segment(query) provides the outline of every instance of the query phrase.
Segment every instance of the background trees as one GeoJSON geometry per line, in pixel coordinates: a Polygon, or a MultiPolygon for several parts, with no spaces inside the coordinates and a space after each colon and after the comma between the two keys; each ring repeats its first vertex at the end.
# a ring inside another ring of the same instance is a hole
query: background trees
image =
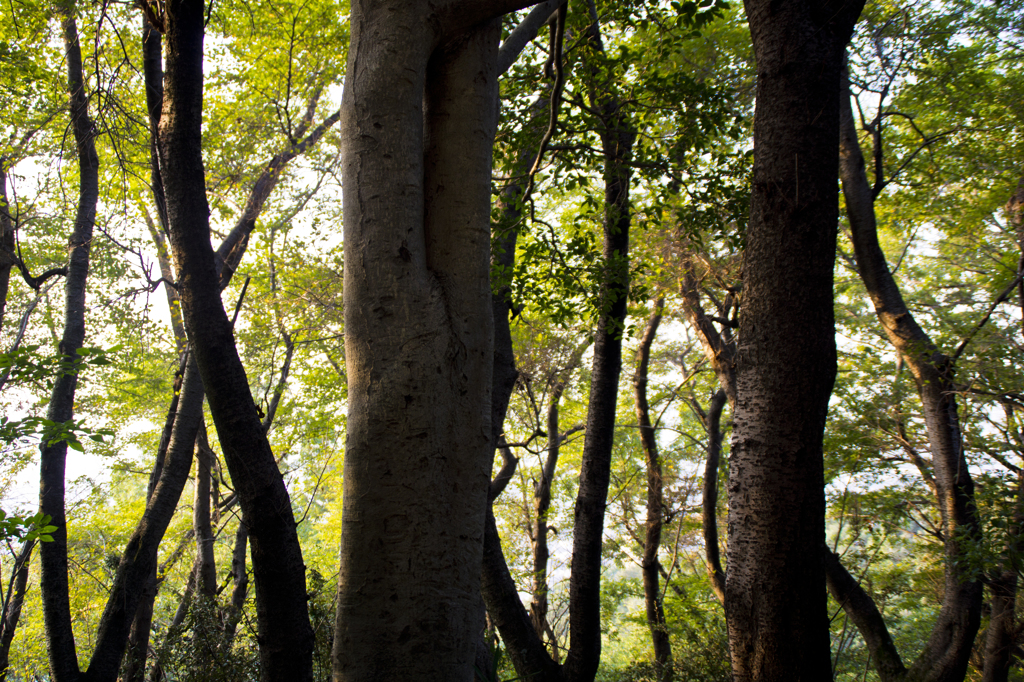
{"type": "MultiPolygon", "coordinates": [[[[400,185],[392,198],[364,192],[345,204],[415,214],[418,228],[381,245],[380,270],[367,259],[379,234],[372,210],[347,218],[348,268],[338,233],[337,110],[348,35],[372,36],[372,15],[328,2],[215,4],[206,18],[203,153],[212,232],[221,250],[224,302],[251,399],[248,433],[266,433],[301,548],[312,642],[301,666],[320,680],[329,674],[332,644],[345,669],[376,647],[351,645],[360,618],[395,624],[389,666],[454,666],[462,676],[513,678],[512,662],[557,678],[727,680],[725,615],[715,590],[744,579],[735,534],[723,521],[741,510],[721,492],[737,486],[734,415],[752,395],[735,373],[768,370],[772,363],[743,364],[758,287],[754,266],[760,228],[747,228],[754,62],[740,7],[640,3],[548,3],[505,16],[473,60],[447,17],[401,47],[430,95],[371,115],[368,95],[352,99],[348,132],[355,170],[400,185]],[[506,565],[499,591],[522,633],[494,607],[486,620],[476,596],[474,558],[450,563],[456,577],[433,577],[463,596],[443,599],[414,580],[455,532],[472,555],[486,530],[485,564],[506,565]],[[422,546],[404,572],[357,527],[344,545],[385,594],[376,598],[347,576],[335,601],[341,522],[369,516],[422,546]],[[409,390],[382,391],[386,358],[413,358],[401,344],[432,318],[442,374],[391,366],[409,390]],[[345,439],[373,467],[409,478],[392,499],[352,498],[342,514],[342,488],[385,492],[341,460],[345,439]],[[439,639],[413,624],[436,624],[437,611],[414,617],[413,602],[463,604],[437,660],[407,652],[439,639]],[[438,486],[418,465],[445,475],[451,517],[483,519],[492,498],[494,524],[456,533],[448,516],[408,511],[436,503],[438,486]],[[407,337],[383,332],[398,316],[394,287],[426,282],[437,295],[407,309],[407,337]],[[405,182],[374,144],[420,130],[405,182]],[[387,445],[408,424],[406,395],[423,404],[422,426],[405,450],[387,445]],[[473,210],[457,203],[470,142],[477,150],[473,210]],[[440,399],[471,367],[492,378],[458,400],[440,399]],[[457,263],[454,224],[465,224],[475,275],[457,263]],[[592,343],[623,344],[618,380],[592,343]],[[452,87],[489,68],[472,107],[452,87]],[[644,375],[649,428],[638,418],[631,381],[644,375]],[[463,305],[495,323],[494,355],[463,305]],[[385,401],[383,426],[365,431],[366,401],[385,401]],[[493,145],[473,133],[462,105],[495,131],[493,145]],[[369,316],[345,331],[341,297],[369,316]],[[480,486],[450,468],[463,447],[480,486]],[[587,535],[592,557],[574,556],[573,534],[587,535]],[[642,334],[657,310],[662,322],[648,348],[642,334]],[[729,561],[714,565],[714,530],[729,561]],[[604,384],[606,417],[590,408],[604,384]],[[373,505],[387,502],[396,516],[373,517],[373,505]],[[500,119],[479,103],[500,96],[500,119]],[[608,488],[593,495],[595,463],[608,488]],[[585,532],[575,514],[602,520],[585,532]],[[499,445],[487,492],[488,456],[499,445]],[[390,607],[390,590],[411,604],[390,607]],[[609,430],[600,449],[596,423],[609,430]],[[488,192],[501,193],[489,215],[488,192]]],[[[845,150],[861,150],[878,248],[920,332],[956,365],[936,382],[910,382],[919,349],[911,343],[898,356],[868,304],[860,213],[840,210],[835,270],[838,372],[825,423],[821,479],[805,492],[823,496],[824,521],[793,527],[828,544],[820,556],[847,589],[808,590],[817,560],[805,550],[798,593],[814,602],[816,666],[839,679],[898,679],[909,668],[936,679],[1007,679],[1016,673],[1020,452],[1020,282],[1019,185],[1020,6],[950,2],[923,6],[868,5],[848,54],[852,95],[845,150]],[[957,472],[974,480],[973,507],[964,481],[947,483],[926,393],[939,387],[936,397],[959,421],[957,472]],[[927,643],[961,615],[968,617],[953,645],[927,643]],[[962,510],[944,519],[938,500],[960,496],[962,510]],[[938,645],[957,665],[929,664],[938,645]],[[851,595],[875,613],[866,626],[851,595]]],[[[132,665],[104,664],[106,678],[249,679],[258,674],[256,587],[244,479],[188,381],[175,392],[182,338],[173,325],[181,279],[183,259],[167,258],[163,165],[153,165],[154,46],[171,27],[156,8],[82,4],[72,14],[25,2],[1,10],[2,265],[9,274],[1,332],[5,511],[28,516],[37,448],[69,448],[61,531],[67,534],[67,616],[79,662],[106,660],[105,605],[121,589],[141,532],[153,551],[140,601],[152,598],[152,616],[120,620],[132,665]],[[69,237],[81,185],[67,96],[63,16],[75,17],[98,167],[98,197],[84,312],[86,349],[74,376],[59,366],[69,237]],[[77,382],[74,421],[45,419],[57,377],[77,382]],[[164,500],[166,531],[156,532],[146,501],[164,500]],[[161,475],[178,477],[179,493],[153,497],[161,475]]],[[[47,674],[38,558],[17,572],[23,524],[5,525],[4,603],[26,590],[10,650],[10,679],[47,674]]],[[[806,135],[797,142],[801,202],[809,199],[808,156],[806,135]]],[[[790,334],[771,356],[782,372],[810,365],[780,360],[795,347],[790,334]]],[[[773,424],[811,413],[771,405],[773,424]]],[[[819,280],[831,274],[831,246],[820,253],[819,280]]],[[[753,621],[730,608],[733,633],[753,621]]],[[[782,292],[774,265],[763,287],[782,292]]],[[[478,2],[496,16],[510,7],[478,2]]]]}

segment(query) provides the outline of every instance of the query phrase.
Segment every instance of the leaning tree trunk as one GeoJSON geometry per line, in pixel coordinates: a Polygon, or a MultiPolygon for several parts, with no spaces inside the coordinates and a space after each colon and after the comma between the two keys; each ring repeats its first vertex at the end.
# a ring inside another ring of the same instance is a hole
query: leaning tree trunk
{"type": "MultiPolygon", "coordinates": [[[[94,142],[94,127],[89,115],[82,65],[82,60],[73,2],[62,6],[65,54],[68,78],[70,124],[74,137],[79,173],[79,201],[73,229],[68,242],[69,262],[67,275],[64,329],[59,348],[62,359],[74,366],[79,362],[77,351],[83,346],[85,334],[85,302],[90,250],[99,192],[99,163],[94,142]]],[[[67,519],[65,513],[65,471],[68,442],[61,441],[42,444],[40,459],[40,513],[49,516],[56,529],[51,535],[54,541],[40,544],[41,588],[51,674],[54,682],[75,682],[80,675],[71,618],[68,576],[67,519]]],[[[73,418],[77,372],[59,373],[54,383],[47,414],[49,421],[66,423],[73,418]]]]}
{"type": "Polygon", "coordinates": [[[0,682],[6,682],[9,670],[9,658],[10,650],[17,628],[24,603],[29,574],[29,563],[35,544],[35,539],[24,542],[16,557],[11,569],[9,587],[0,617],[0,682]]]}
{"type": "MultiPolygon", "coordinates": [[[[983,593],[981,582],[971,577],[964,558],[967,545],[977,540],[979,533],[972,481],[964,452],[956,400],[953,360],[941,352],[918,324],[906,305],[879,245],[873,203],[875,196],[868,182],[853,116],[846,76],[840,78],[842,93],[841,177],[858,269],[886,336],[914,375],[923,409],[934,471],[934,488],[942,518],[946,560],[943,604],[926,645],[906,674],[906,679],[934,682],[959,682],[966,674],[972,646],[979,626],[983,593]]],[[[900,679],[902,663],[896,658],[891,665],[890,679],[900,679]]],[[[864,639],[885,644],[889,633],[878,632],[864,639]]],[[[880,664],[894,658],[895,654],[880,652],[873,657],[880,664]]],[[[868,611],[863,617],[851,613],[854,621],[873,622],[868,611]]],[[[864,600],[849,601],[851,606],[864,600]]]]}
{"type": "MultiPolygon", "coordinates": [[[[547,426],[548,440],[547,453],[539,478],[534,485],[534,519],[532,533],[533,563],[533,597],[530,604],[531,619],[538,637],[543,639],[551,628],[548,619],[548,564],[550,553],[548,542],[549,527],[548,521],[551,499],[551,490],[560,452],[561,438],[559,420],[559,405],[565,386],[565,381],[558,381],[551,391],[547,413],[547,426]]],[[[552,636],[551,647],[552,656],[557,659],[558,642],[552,636]]]]}
{"type": "Polygon", "coordinates": [[[306,603],[305,570],[289,496],[263,429],[235,345],[230,322],[219,297],[220,281],[210,240],[209,216],[201,148],[203,67],[204,3],[197,0],[177,0],[167,6],[167,65],[163,111],[160,128],[160,159],[172,244],[186,329],[192,344],[215,425],[248,528],[254,571],[260,651],[260,674],[262,680],[293,679],[311,679],[313,636],[306,603]]]}
{"type": "Polygon", "coordinates": [[[733,672],[736,682],[780,680],[810,682],[832,679],[824,571],[819,549],[824,537],[825,505],[822,442],[828,403],[836,371],[832,280],[838,212],[837,173],[838,164],[839,82],[843,51],[864,1],[745,0],[758,69],[751,210],[743,267],[743,299],[740,312],[733,441],[730,460],[726,609],[733,672]]]}

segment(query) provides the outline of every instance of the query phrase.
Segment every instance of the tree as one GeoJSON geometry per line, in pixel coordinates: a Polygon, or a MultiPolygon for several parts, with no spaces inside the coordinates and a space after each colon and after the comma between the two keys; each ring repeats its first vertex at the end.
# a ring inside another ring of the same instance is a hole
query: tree
{"type": "Polygon", "coordinates": [[[479,590],[483,527],[492,450],[490,405],[493,355],[489,251],[491,153],[496,125],[498,16],[530,3],[511,0],[419,2],[353,2],[351,17],[352,32],[342,116],[346,262],[345,272],[346,356],[349,389],[344,505],[334,658],[336,680],[401,679],[469,680],[472,676],[477,640],[483,627],[479,590]]]}
{"type": "Polygon", "coordinates": [[[253,561],[259,630],[263,640],[260,650],[260,679],[310,678],[313,641],[306,604],[305,571],[289,497],[256,408],[234,341],[231,326],[219,297],[219,277],[210,240],[209,216],[202,155],[203,47],[205,7],[202,2],[172,2],[167,8],[167,68],[159,144],[161,175],[166,195],[168,220],[185,325],[194,349],[197,365],[246,522],[253,561]]]}
{"type": "MultiPolygon", "coordinates": [[[[70,117],[79,169],[79,204],[73,231],[69,237],[69,263],[66,284],[65,322],[59,352],[72,369],[78,362],[78,351],[85,343],[85,294],[89,265],[89,255],[99,193],[99,160],[95,148],[93,123],[90,119],[74,5],[68,4],[62,7],[70,117]]],[[[68,589],[67,531],[64,477],[68,444],[65,439],[43,443],[40,456],[40,512],[50,517],[57,528],[50,543],[44,543],[40,550],[47,637],[50,642],[50,664],[53,677],[60,682],[76,680],[79,674],[78,662],[71,622],[68,589]]],[[[51,422],[64,423],[72,420],[78,371],[64,371],[54,383],[47,414],[51,422]]]]}
{"type": "Polygon", "coordinates": [[[727,557],[726,602],[734,676],[738,680],[823,680],[831,677],[823,565],[816,557],[823,541],[825,512],[822,438],[836,364],[832,303],[832,282],[838,202],[837,188],[839,105],[838,81],[844,50],[863,2],[777,3],[746,0],[758,71],[751,211],[744,252],[743,299],[739,319],[736,400],[729,483],[729,541],[727,557]]]}

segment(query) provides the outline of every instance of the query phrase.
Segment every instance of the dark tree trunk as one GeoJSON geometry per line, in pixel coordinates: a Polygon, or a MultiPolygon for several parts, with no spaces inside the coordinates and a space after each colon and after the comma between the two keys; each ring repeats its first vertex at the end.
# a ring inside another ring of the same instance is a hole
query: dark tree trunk
{"type": "Polygon", "coordinates": [[[725,595],[726,575],[722,565],[719,545],[717,511],[718,495],[718,473],[720,464],[722,439],[721,424],[721,415],[728,398],[725,389],[719,389],[711,399],[708,409],[706,423],[708,438],[708,456],[706,462],[702,488],[702,528],[706,554],[707,568],[714,593],[721,603],[725,604],[725,595]]]}
{"type": "MultiPolygon", "coordinates": [[[[605,507],[609,480],[618,384],[621,368],[621,339],[629,287],[628,246],[631,217],[629,200],[630,166],[634,134],[614,92],[594,77],[591,84],[591,103],[598,116],[605,164],[604,277],[601,288],[601,310],[596,337],[583,459],[575,513],[573,553],[570,581],[570,649],[563,666],[559,666],[547,653],[520,601],[502,554],[493,515],[488,516],[485,537],[484,575],[482,589],[491,619],[500,631],[518,675],[537,681],[593,680],[600,660],[600,567],[605,507]]],[[[589,49],[603,50],[596,15],[588,32],[589,49]]]]}
{"type": "Polygon", "coordinates": [[[198,425],[202,418],[202,383],[195,363],[190,358],[185,371],[166,456],[159,464],[160,475],[144,514],[124,550],[96,636],[96,644],[87,675],[89,682],[111,682],[118,677],[120,665],[143,594],[151,585],[157,562],[157,551],[176,508],[189,474],[198,425]]]}
{"type": "Polygon", "coordinates": [[[11,268],[16,264],[14,224],[11,216],[7,188],[7,169],[8,159],[0,154],[0,330],[3,329],[6,307],[8,297],[11,268]]]}
{"type": "Polygon", "coordinates": [[[0,620],[0,682],[5,682],[8,674],[10,648],[16,632],[24,602],[29,574],[29,562],[35,543],[34,539],[24,542],[18,553],[12,566],[9,585],[0,620]]]}
{"type": "Polygon", "coordinates": [[[219,298],[220,282],[210,241],[209,217],[201,149],[203,62],[204,3],[193,0],[178,0],[167,7],[167,69],[160,132],[161,173],[166,195],[172,248],[175,257],[184,318],[218,434],[250,535],[257,601],[257,622],[260,640],[260,674],[262,680],[310,680],[313,637],[306,604],[305,571],[289,497],[263,429],[234,342],[231,325],[219,298]]]}
{"type": "Polygon", "coordinates": [[[906,668],[887,628],[885,622],[873,600],[841,563],[838,557],[822,542],[826,572],[827,586],[833,597],[847,613],[863,636],[875,668],[882,682],[899,682],[906,677],[906,668]]]}
{"type": "MultiPolygon", "coordinates": [[[[328,129],[338,120],[335,113],[310,130],[316,97],[307,109],[307,115],[295,131],[296,137],[307,136],[297,143],[291,143],[269,161],[250,191],[243,214],[218,249],[219,277],[218,287],[221,291],[227,286],[245,251],[249,235],[272,190],[276,187],[285,166],[292,160],[317,143],[328,129]]],[[[143,28],[143,45],[147,103],[154,154],[150,155],[152,187],[161,225],[148,224],[158,251],[161,275],[169,283],[176,281],[164,237],[167,227],[166,202],[158,158],[156,154],[163,99],[163,71],[161,57],[161,37],[146,17],[143,28]]],[[[127,681],[138,682],[145,674],[145,657],[148,650],[153,606],[158,587],[156,578],[154,554],[152,573],[143,590],[129,638],[130,657],[124,676],[127,681]]],[[[193,384],[181,393],[188,397],[188,405],[181,405],[184,418],[175,422],[178,398],[174,399],[150,483],[151,492],[161,474],[171,423],[177,431],[173,439],[185,448],[189,432],[193,437],[202,423],[202,403],[204,396],[197,371],[193,369],[193,384]]],[[[184,352],[186,341],[179,297],[176,288],[165,284],[171,316],[176,345],[184,352]]],[[[214,565],[208,551],[203,566],[205,592],[212,594],[216,577],[211,575],[214,565]]],[[[190,459],[172,459],[185,469],[183,474],[187,476],[190,459]]],[[[186,606],[192,600],[191,591],[183,602],[186,606]]],[[[210,548],[209,536],[202,546],[210,548]]],[[[152,525],[147,517],[142,524],[152,525]]],[[[206,481],[216,482],[207,475],[206,481]]]]}
{"type": "Polygon", "coordinates": [[[964,452],[954,386],[954,368],[951,359],[940,351],[918,324],[904,302],[878,242],[872,190],[868,184],[863,157],[857,137],[846,79],[837,77],[842,86],[841,177],[858,269],[885,333],[914,375],[922,405],[932,457],[934,488],[942,518],[946,560],[944,595],[940,613],[924,648],[907,673],[907,679],[934,682],[960,682],[966,673],[973,644],[979,626],[983,594],[981,582],[970,578],[964,557],[966,545],[977,540],[979,535],[972,481],[964,452]]]}
{"type": "MultiPolygon", "coordinates": [[[[73,230],[68,243],[69,261],[67,273],[64,329],[58,352],[72,365],[78,362],[77,350],[84,344],[86,283],[89,267],[89,255],[98,198],[98,157],[95,149],[93,125],[89,115],[82,66],[82,60],[73,2],[62,6],[64,42],[68,82],[70,123],[74,138],[79,172],[79,201],[73,230]]],[[[71,620],[68,579],[67,520],[65,514],[65,473],[67,442],[43,443],[40,458],[40,512],[51,517],[51,522],[57,529],[51,534],[54,541],[40,544],[42,599],[51,673],[54,682],[75,682],[80,675],[71,620]]],[[[51,421],[62,423],[72,420],[77,379],[77,372],[60,373],[54,383],[47,414],[51,421]]]]}
{"type": "MultiPolygon", "coordinates": [[[[155,560],[140,596],[140,601],[130,630],[127,644],[125,665],[121,677],[126,682],[141,682],[145,679],[146,663],[148,654],[154,605],[158,590],[157,568],[155,560]]],[[[173,386],[173,396],[166,416],[156,457],[147,490],[147,503],[151,500],[161,477],[174,431],[185,370],[188,364],[188,354],[182,347],[182,363],[176,374],[173,386]]]]}
{"type": "MultiPolygon", "coordinates": [[[[601,653],[600,583],[604,520],[610,474],[619,381],[621,370],[621,351],[629,288],[629,268],[628,253],[631,218],[630,189],[632,148],[636,137],[629,118],[616,93],[614,83],[599,83],[597,71],[590,67],[591,102],[599,121],[604,164],[603,277],[599,304],[601,308],[595,338],[584,447],[574,518],[573,547],[569,593],[570,649],[565,662],[565,675],[568,680],[591,680],[596,673],[601,653]]],[[[591,24],[588,28],[588,48],[596,52],[604,52],[598,21],[591,2],[591,24]]]]}
{"type": "Polygon", "coordinates": [[[809,1],[746,0],[745,6],[753,40],[758,74],[754,136],[755,155],[750,218],[744,255],[743,298],[739,319],[736,400],[729,483],[729,536],[726,583],[726,607],[733,672],[736,682],[819,682],[832,678],[824,572],[819,548],[824,540],[825,505],[822,442],[828,403],[836,371],[832,281],[838,213],[837,172],[838,165],[839,81],[844,49],[864,0],[809,1]]]}
{"type": "MultiPolygon", "coordinates": [[[[547,413],[548,452],[540,475],[534,486],[534,522],[532,531],[533,557],[533,578],[534,582],[533,597],[530,604],[531,621],[539,638],[544,639],[550,629],[548,621],[548,595],[547,570],[550,553],[548,543],[549,527],[547,521],[551,499],[551,488],[560,452],[561,436],[559,429],[559,403],[566,384],[559,380],[551,390],[547,413]]],[[[557,660],[558,641],[550,641],[552,656],[557,660]]]]}
{"type": "Polygon", "coordinates": [[[215,455],[210,447],[204,422],[197,431],[195,462],[196,466],[195,483],[195,496],[193,504],[193,526],[196,542],[196,556],[195,563],[199,595],[211,601],[216,595],[217,585],[213,527],[211,523],[211,476],[212,462],[215,455]]]}
{"type": "Polygon", "coordinates": [[[657,682],[673,682],[672,653],[660,586],[659,563],[658,553],[660,548],[664,515],[663,482],[661,462],[654,425],[651,420],[647,392],[650,351],[662,318],[663,298],[659,298],[655,304],[655,310],[649,319],[638,348],[634,386],[635,407],[641,441],[645,456],[647,480],[646,526],[643,550],[642,569],[647,623],[651,632],[655,658],[655,673],[657,682]]]}
{"type": "Polygon", "coordinates": [[[235,535],[235,542],[233,551],[231,568],[233,585],[230,603],[226,615],[224,631],[225,630],[224,650],[228,651],[234,638],[248,592],[247,553],[248,531],[243,517],[239,522],[235,535]]]}
{"type": "MultiPolygon", "coordinates": [[[[538,681],[558,679],[559,665],[545,650],[542,637],[532,625],[532,619],[520,600],[503,554],[492,509],[488,503],[481,577],[481,591],[492,627],[498,630],[505,642],[513,642],[513,646],[507,648],[516,670],[523,670],[532,665],[543,672],[532,678],[538,681]]],[[[504,444],[502,436],[507,408],[518,377],[511,336],[510,319],[513,313],[510,299],[508,282],[498,282],[491,300],[495,332],[491,406],[492,448],[503,452],[503,466],[490,486],[488,502],[493,502],[511,478],[518,461],[504,444]]],[[[500,217],[494,224],[492,234],[492,269],[509,274],[514,263],[515,247],[523,215],[522,207],[528,175],[535,158],[534,150],[525,146],[519,152],[510,174],[511,180],[502,190],[499,201],[500,217]]],[[[499,68],[507,69],[522,49],[537,33],[537,29],[521,32],[518,26],[499,51],[499,68]],[[514,35],[521,40],[512,46],[514,35]]],[[[539,143],[547,122],[545,98],[539,98],[531,108],[532,116],[528,124],[531,139],[539,143]]],[[[547,20],[562,2],[537,5],[529,17],[547,20]]]]}

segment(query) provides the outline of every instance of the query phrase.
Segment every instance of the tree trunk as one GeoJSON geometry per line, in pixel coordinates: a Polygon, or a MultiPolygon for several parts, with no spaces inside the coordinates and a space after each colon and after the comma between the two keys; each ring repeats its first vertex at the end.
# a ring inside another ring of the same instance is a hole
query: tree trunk
{"type": "MultiPolygon", "coordinates": [[[[621,335],[625,318],[629,282],[628,246],[631,217],[629,200],[630,160],[635,136],[613,90],[591,78],[591,104],[599,118],[604,159],[605,204],[603,252],[605,271],[601,288],[600,313],[596,337],[583,459],[575,513],[573,553],[570,581],[570,650],[563,666],[559,666],[546,651],[518,597],[502,553],[492,513],[488,515],[485,539],[485,570],[482,587],[490,617],[500,631],[518,676],[537,681],[593,680],[600,660],[600,568],[606,499],[610,473],[618,383],[621,370],[621,335]]],[[[592,12],[593,23],[587,35],[591,50],[603,51],[596,15],[592,12]]]]}
{"type": "Polygon", "coordinates": [[[471,680],[477,640],[482,628],[479,588],[483,526],[492,454],[490,408],[493,344],[489,257],[491,148],[496,124],[498,23],[490,19],[511,8],[500,2],[451,2],[436,4],[421,2],[355,2],[352,7],[352,34],[342,118],[346,261],[345,278],[346,346],[350,398],[334,670],[336,680],[404,679],[471,680]]]}
{"type": "Polygon", "coordinates": [[[706,554],[707,568],[713,592],[724,606],[725,598],[726,574],[721,562],[718,532],[717,505],[718,501],[718,475],[720,463],[722,438],[721,425],[721,415],[727,400],[727,392],[720,388],[711,399],[708,409],[706,423],[708,438],[708,452],[702,486],[702,528],[706,554]]]}
{"type": "MultiPolygon", "coordinates": [[[[565,385],[564,381],[558,381],[552,389],[547,410],[547,425],[548,441],[547,454],[544,464],[534,488],[534,520],[532,532],[533,556],[533,578],[534,582],[533,597],[530,604],[531,620],[539,638],[544,639],[550,628],[547,617],[548,611],[548,596],[547,573],[549,556],[548,537],[549,529],[547,520],[551,499],[551,488],[560,452],[561,436],[559,429],[559,404],[565,385]]],[[[557,660],[558,641],[550,641],[552,656],[557,660]]]]}
{"type": "MultiPolygon", "coordinates": [[[[636,136],[628,115],[615,91],[615,83],[597,83],[597,71],[590,67],[591,102],[601,126],[600,135],[604,163],[603,276],[599,304],[601,308],[595,338],[584,447],[574,518],[573,547],[569,593],[570,649],[564,666],[567,680],[591,680],[596,673],[601,653],[600,582],[604,521],[610,473],[619,380],[621,372],[621,350],[629,289],[629,266],[628,253],[631,218],[630,192],[632,148],[636,136]]],[[[604,49],[594,5],[590,2],[591,24],[588,28],[588,49],[603,53],[604,49]]]]}
{"type": "MultiPolygon", "coordinates": [[[[65,321],[59,352],[72,366],[78,362],[77,350],[84,344],[86,283],[89,267],[89,255],[98,198],[98,179],[99,163],[94,142],[94,129],[88,110],[74,4],[69,3],[61,7],[68,81],[70,122],[74,137],[79,173],[79,201],[73,229],[68,242],[69,262],[66,283],[65,321]]],[[[71,619],[68,579],[67,522],[65,511],[65,473],[67,442],[59,441],[42,445],[40,459],[40,512],[51,517],[51,523],[58,529],[52,533],[53,542],[41,543],[40,554],[43,607],[51,674],[55,682],[75,682],[80,674],[71,619]]],[[[63,424],[73,418],[77,372],[59,373],[54,383],[47,414],[49,420],[63,424]]]]}
{"type": "MultiPolygon", "coordinates": [[[[533,665],[542,673],[530,678],[538,682],[557,679],[560,673],[558,664],[545,650],[542,637],[533,626],[531,616],[523,606],[503,555],[492,507],[488,503],[481,580],[481,591],[492,628],[497,629],[506,643],[513,643],[506,648],[517,672],[533,665]]],[[[491,407],[491,449],[502,450],[504,464],[489,488],[489,502],[493,502],[507,484],[518,461],[503,444],[503,427],[509,402],[519,375],[515,366],[510,321],[513,312],[509,295],[509,281],[493,282],[492,307],[495,333],[491,407]]],[[[495,221],[492,232],[492,267],[495,272],[510,273],[514,264],[515,249],[523,213],[522,209],[528,176],[535,157],[532,147],[525,146],[519,151],[507,185],[502,190],[499,201],[500,218],[495,221]]],[[[507,69],[530,39],[537,36],[537,28],[521,31],[523,24],[546,21],[562,2],[547,2],[537,6],[530,15],[509,37],[499,51],[499,69],[507,69]]],[[[531,105],[528,138],[539,143],[548,122],[546,98],[540,97],[531,105]]]]}
{"type": "Polygon", "coordinates": [[[10,648],[14,638],[24,602],[29,574],[29,562],[35,543],[34,539],[24,542],[11,569],[10,583],[0,622],[0,682],[5,682],[8,674],[10,648]]]}
{"type": "Polygon", "coordinates": [[[262,680],[311,679],[313,636],[306,603],[305,571],[289,497],[260,421],[234,341],[230,323],[219,297],[220,282],[210,241],[209,217],[201,149],[203,62],[204,3],[194,0],[177,0],[167,7],[167,65],[163,111],[160,127],[160,161],[185,324],[192,343],[210,408],[250,535],[257,600],[257,620],[260,642],[260,674],[262,680]]]}
{"type": "Polygon", "coordinates": [[[649,319],[638,349],[634,385],[635,408],[641,441],[645,456],[647,479],[646,528],[643,550],[642,569],[647,623],[651,632],[655,658],[655,676],[657,682],[673,682],[672,653],[660,586],[658,553],[660,548],[664,511],[662,469],[654,424],[651,420],[647,392],[650,353],[661,319],[665,299],[659,298],[655,303],[655,310],[649,319]]]}
{"type": "Polygon", "coordinates": [[[733,672],[736,682],[818,682],[832,678],[824,572],[819,548],[824,540],[825,505],[822,442],[828,403],[836,371],[832,284],[838,204],[837,188],[839,105],[839,81],[843,52],[864,0],[822,2],[746,0],[745,5],[753,40],[758,73],[754,135],[755,156],[750,216],[743,267],[743,297],[739,320],[736,401],[729,484],[729,538],[726,583],[726,607],[733,672]]]}
{"type": "MultiPolygon", "coordinates": [[[[986,637],[983,677],[983,682],[1006,682],[1015,658],[1014,651],[1018,634],[1015,611],[1019,579],[1018,569],[1020,546],[1024,539],[1021,534],[1024,523],[1024,473],[1017,471],[1018,484],[1014,518],[1011,522],[1010,538],[998,573],[990,583],[992,611],[986,637]]],[[[1021,254],[1017,273],[1024,272],[1024,178],[1021,178],[1015,191],[1006,205],[1005,210],[1010,225],[1016,234],[1021,254]]],[[[1019,307],[1024,311],[1024,280],[1018,286],[1019,307]]]]}
{"type": "MultiPolygon", "coordinates": [[[[126,660],[121,678],[126,682],[141,682],[145,679],[146,663],[148,655],[154,603],[158,591],[157,566],[155,560],[141,594],[139,604],[129,634],[126,653],[126,660]]],[[[174,432],[184,376],[188,363],[189,354],[182,348],[183,356],[173,384],[173,396],[166,416],[156,457],[147,490],[147,503],[151,500],[162,474],[174,432]]]]}
{"type": "Polygon", "coordinates": [[[944,594],[941,610],[924,649],[907,672],[908,679],[935,682],[960,682],[966,673],[972,646],[979,626],[983,594],[981,581],[971,579],[963,556],[968,544],[977,540],[979,535],[972,481],[963,448],[953,377],[954,369],[950,358],[941,353],[907,308],[878,242],[873,193],[868,183],[851,107],[847,81],[843,76],[841,155],[840,171],[858,269],[886,335],[914,375],[922,405],[931,452],[937,501],[942,517],[946,560],[944,594]]]}
{"type": "Polygon", "coordinates": [[[186,367],[166,457],[159,463],[160,475],[146,509],[124,551],[96,634],[96,644],[87,673],[89,682],[112,682],[117,676],[143,593],[150,585],[156,566],[159,545],[176,509],[189,474],[198,425],[202,418],[202,384],[195,362],[190,359],[186,367]]]}
{"type": "Polygon", "coordinates": [[[205,423],[200,426],[197,433],[195,455],[195,496],[193,504],[193,526],[196,542],[196,565],[197,585],[201,596],[209,600],[215,599],[217,587],[216,564],[214,553],[214,535],[211,523],[211,475],[212,461],[215,456],[209,445],[205,423]]]}
{"type": "Polygon", "coordinates": [[[244,518],[239,521],[235,536],[235,542],[232,557],[232,563],[231,567],[233,586],[230,603],[226,615],[224,630],[225,631],[224,648],[225,653],[229,650],[234,638],[248,592],[248,576],[246,566],[248,533],[244,518]]]}
{"type": "Polygon", "coordinates": [[[3,329],[9,289],[10,273],[16,262],[14,224],[11,216],[7,188],[7,169],[8,159],[0,154],[0,330],[3,329]]]}

